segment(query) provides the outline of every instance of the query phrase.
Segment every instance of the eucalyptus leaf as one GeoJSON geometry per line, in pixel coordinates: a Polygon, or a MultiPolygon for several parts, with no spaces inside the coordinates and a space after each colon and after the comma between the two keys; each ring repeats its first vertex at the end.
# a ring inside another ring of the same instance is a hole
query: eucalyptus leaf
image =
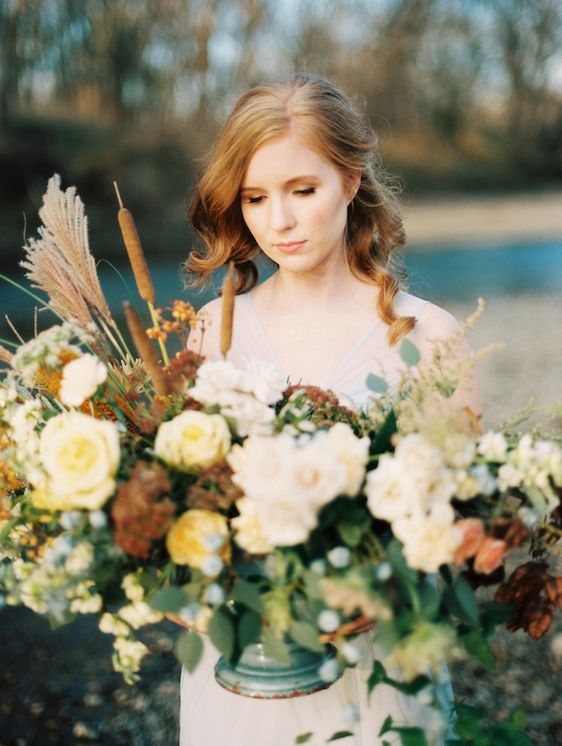
{"type": "Polygon", "coordinates": [[[149,604],[153,609],[166,613],[176,613],[189,602],[188,595],[180,588],[176,586],[171,586],[162,589],[153,594],[148,600],[149,604]]]}
{"type": "Polygon", "coordinates": [[[238,642],[239,646],[242,650],[246,647],[259,641],[261,634],[261,619],[259,615],[249,609],[241,615],[238,626],[238,642]]]}
{"type": "Polygon", "coordinates": [[[328,739],[327,738],[327,743],[332,742],[346,738],[353,737],[354,733],[350,731],[339,731],[335,733],[328,739]]]}
{"type": "Polygon", "coordinates": [[[176,656],[182,664],[189,672],[193,672],[196,668],[203,654],[203,641],[195,631],[191,630],[183,633],[178,639],[175,650],[176,656]]]}
{"type": "Polygon", "coordinates": [[[372,373],[369,373],[366,380],[366,385],[368,389],[376,393],[384,394],[388,390],[389,386],[386,380],[381,377],[376,375],[372,373]]]}
{"type": "Polygon", "coordinates": [[[295,744],[302,744],[306,743],[312,738],[313,734],[313,732],[309,732],[301,734],[295,738],[295,744]]]}
{"type": "Polygon", "coordinates": [[[400,352],[400,356],[404,363],[409,366],[414,366],[418,364],[421,358],[420,352],[417,346],[407,338],[404,338],[401,343],[399,351],[400,352]]]}
{"type": "Polygon", "coordinates": [[[258,614],[263,614],[263,604],[258,587],[255,584],[241,578],[237,578],[234,584],[231,596],[233,600],[253,610],[258,614]]]}
{"type": "Polygon", "coordinates": [[[225,658],[229,659],[233,656],[235,637],[235,632],[231,614],[224,605],[216,610],[209,623],[208,630],[209,637],[216,648],[225,658]]]}

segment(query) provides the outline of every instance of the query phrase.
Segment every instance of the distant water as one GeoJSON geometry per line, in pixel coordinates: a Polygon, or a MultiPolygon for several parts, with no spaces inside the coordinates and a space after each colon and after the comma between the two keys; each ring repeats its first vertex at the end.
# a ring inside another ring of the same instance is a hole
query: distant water
{"type": "Polygon", "coordinates": [[[479,248],[447,248],[436,250],[415,249],[405,252],[405,263],[408,274],[409,287],[413,293],[437,301],[442,299],[467,300],[481,296],[485,298],[525,293],[557,292],[562,294],[562,237],[558,240],[535,243],[517,243],[479,248]]]}
{"type": "MultiPolygon", "coordinates": [[[[432,250],[417,249],[406,251],[404,256],[410,291],[420,296],[436,302],[452,300],[472,300],[481,296],[485,298],[527,293],[562,293],[562,236],[560,240],[488,246],[484,248],[454,247],[432,250]]],[[[216,293],[212,287],[202,294],[184,289],[178,264],[153,263],[151,268],[158,303],[165,304],[175,298],[190,299],[197,308],[216,293]]],[[[29,300],[18,290],[0,281],[1,337],[11,336],[3,322],[3,314],[8,313],[15,324],[27,335],[32,324],[33,301],[29,300]]],[[[123,299],[130,297],[137,302],[135,286],[129,269],[120,267],[130,291],[129,297],[123,282],[113,270],[101,264],[99,269],[101,282],[111,307],[118,318],[123,299]]],[[[44,328],[51,323],[45,320],[39,327],[44,328]]],[[[272,270],[265,269],[263,277],[272,270]]],[[[214,284],[218,289],[219,279],[214,284]]]]}

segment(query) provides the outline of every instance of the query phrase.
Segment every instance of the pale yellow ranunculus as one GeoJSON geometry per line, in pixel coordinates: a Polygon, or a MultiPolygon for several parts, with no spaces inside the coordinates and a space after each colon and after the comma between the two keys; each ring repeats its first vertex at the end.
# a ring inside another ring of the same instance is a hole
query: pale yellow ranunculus
{"type": "Polygon", "coordinates": [[[224,538],[224,542],[221,548],[215,553],[225,562],[229,562],[231,557],[231,548],[228,536],[228,526],[226,518],[221,514],[206,510],[192,509],[182,514],[169,530],[166,541],[168,551],[173,562],[179,565],[187,565],[196,569],[200,569],[204,561],[214,553],[205,544],[205,539],[217,535],[224,538]]]}
{"type": "Polygon", "coordinates": [[[71,510],[75,509],[98,510],[115,491],[115,475],[119,466],[120,456],[119,434],[115,423],[99,420],[80,412],[70,412],[58,415],[49,420],[40,436],[40,458],[46,474],[44,483],[37,486],[33,494],[34,503],[39,508],[49,510],[71,510]]]}
{"type": "Polygon", "coordinates": [[[188,471],[195,468],[205,468],[224,458],[230,449],[231,441],[230,432],[226,422],[222,416],[217,414],[208,415],[202,412],[191,410],[186,410],[171,420],[161,424],[156,435],[155,446],[155,451],[158,457],[168,464],[182,470],[188,471]]]}

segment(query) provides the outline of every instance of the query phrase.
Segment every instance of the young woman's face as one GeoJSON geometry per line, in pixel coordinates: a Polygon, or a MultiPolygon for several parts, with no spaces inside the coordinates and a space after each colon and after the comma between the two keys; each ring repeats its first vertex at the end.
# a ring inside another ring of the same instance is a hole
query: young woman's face
{"type": "Polygon", "coordinates": [[[359,183],[359,176],[355,181],[351,178],[344,180],[338,170],[322,157],[301,143],[293,133],[265,144],[257,150],[251,159],[241,187],[241,209],[246,224],[262,251],[282,268],[293,272],[308,272],[321,267],[329,260],[343,255],[345,247],[345,233],[347,218],[347,207],[359,183]]]}

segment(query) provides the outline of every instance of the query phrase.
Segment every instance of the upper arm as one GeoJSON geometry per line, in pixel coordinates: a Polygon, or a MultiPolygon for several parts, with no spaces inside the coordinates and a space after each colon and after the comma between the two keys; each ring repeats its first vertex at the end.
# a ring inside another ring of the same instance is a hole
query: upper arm
{"type": "Polygon", "coordinates": [[[213,359],[218,355],[220,340],[220,328],[222,301],[220,298],[211,301],[200,308],[197,315],[197,322],[191,330],[186,345],[187,349],[191,350],[203,356],[208,359],[213,359]]]}
{"type": "MultiPolygon", "coordinates": [[[[460,332],[461,326],[454,316],[445,310],[431,303],[427,303],[422,310],[412,334],[412,340],[421,352],[421,365],[427,365],[431,363],[436,342],[451,340],[460,332]]],[[[463,377],[450,401],[455,405],[462,408],[468,406],[477,416],[481,415],[482,407],[480,392],[473,369],[469,368],[467,375],[463,377]]],[[[469,361],[471,351],[465,337],[461,337],[451,350],[459,361],[469,361]]]]}

